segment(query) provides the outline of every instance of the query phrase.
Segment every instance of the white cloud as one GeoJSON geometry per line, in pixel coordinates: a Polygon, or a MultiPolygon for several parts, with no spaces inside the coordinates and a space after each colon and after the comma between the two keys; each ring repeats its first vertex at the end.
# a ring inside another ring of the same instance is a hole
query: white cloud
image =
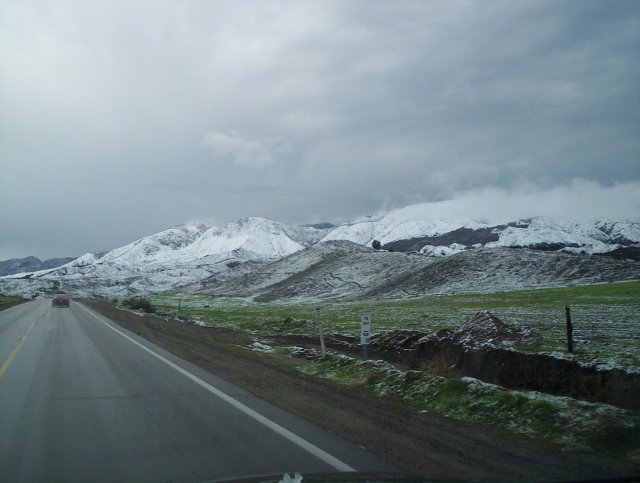
{"type": "Polygon", "coordinates": [[[574,178],[570,183],[546,188],[529,184],[511,188],[504,188],[492,186],[460,193],[449,200],[429,204],[432,216],[457,218],[484,219],[492,223],[500,223],[522,218],[541,216],[551,217],[576,222],[599,220],[632,221],[640,222],[640,182],[634,181],[605,186],[597,182],[574,178]]]}
{"type": "Polygon", "coordinates": [[[273,165],[277,160],[277,154],[285,148],[277,139],[272,137],[252,134],[250,135],[242,134],[234,130],[227,131],[229,132],[212,131],[206,134],[201,143],[206,146],[213,152],[215,156],[224,159],[229,159],[239,167],[260,169],[273,165]]]}

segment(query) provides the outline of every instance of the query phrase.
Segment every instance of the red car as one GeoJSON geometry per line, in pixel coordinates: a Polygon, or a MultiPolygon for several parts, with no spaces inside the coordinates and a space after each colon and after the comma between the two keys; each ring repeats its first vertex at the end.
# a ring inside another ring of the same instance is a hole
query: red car
{"type": "Polygon", "coordinates": [[[65,307],[69,307],[70,301],[69,303],[69,298],[67,295],[59,294],[55,296],[54,297],[52,301],[52,306],[65,307]]]}

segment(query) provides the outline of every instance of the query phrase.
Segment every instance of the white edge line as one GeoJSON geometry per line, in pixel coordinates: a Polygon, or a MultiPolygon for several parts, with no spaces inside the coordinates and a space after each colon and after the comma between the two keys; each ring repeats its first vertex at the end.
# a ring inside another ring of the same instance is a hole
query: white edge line
{"type": "Polygon", "coordinates": [[[356,469],[343,462],[330,454],[283,427],[269,419],[194,375],[145,346],[105,321],[99,316],[91,310],[81,304],[77,304],[99,321],[120,335],[160,360],[194,382],[229,404],[283,437],[331,466],[335,469],[342,472],[354,472],[356,469]]]}

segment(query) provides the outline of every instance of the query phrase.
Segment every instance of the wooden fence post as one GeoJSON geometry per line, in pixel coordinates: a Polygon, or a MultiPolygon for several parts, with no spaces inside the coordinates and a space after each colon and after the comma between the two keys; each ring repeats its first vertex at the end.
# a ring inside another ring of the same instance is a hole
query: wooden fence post
{"type": "Polygon", "coordinates": [[[316,323],[318,327],[319,331],[320,340],[321,348],[322,355],[326,355],[326,351],[323,326],[321,318],[321,311],[320,307],[316,307],[316,323]]]}
{"type": "Polygon", "coordinates": [[[573,330],[570,310],[570,306],[565,306],[566,331],[567,335],[567,350],[569,353],[573,353],[573,330]]]}

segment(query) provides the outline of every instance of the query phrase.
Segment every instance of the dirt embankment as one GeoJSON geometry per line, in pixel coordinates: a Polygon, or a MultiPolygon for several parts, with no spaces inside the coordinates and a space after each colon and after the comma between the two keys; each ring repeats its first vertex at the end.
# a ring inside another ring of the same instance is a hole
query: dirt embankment
{"type": "Polygon", "coordinates": [[[456,344],[449,339],[443,338],[436,341],[419,344],[416,350],[415,360],[432,360],[440,357],[465,374],[485,381],[516,389],[526,389],[567,396],[593,402],[601,402],[636,411],[640,409],[640,374],[626,372],[618,368],[604,369],[582,365],[574,361],[543,354],[528,353],[498,348],[466,348],[456,344]]]}
{"type": "Polygon", "coordinates": [[[278,406],[333,432],[346,440],[366,448],[385,460],[402,468],[409,473],[436,478],[491,478],[511,480],[568,480],[602,478],[620,475],[624,470],[612,467],[605,462],[557,452],[504,434],[487,427],[452,420],[432,414],[419,413],[413,409],[390,400],[378,398],[300,373],[294,366],[305,362],[286,357],[258,353],[237,348],[253,343],[253,339],[244,333],[221,328],[204,328],[151,316],[140,316],[116,308],[106,302],[85,300],[86,305],[98,311],[123,327],[278,406]]]}
{"type": "Polygon", "coordinates": [[[604,368],[583,365],[573,360],[542,353],[530,353],[496,347],[495,342],[506,342],[525,347],[535,342],[538,336],[527,328],[506,324],[489,312],[481,311],[455,331],[441,330],[435,336],[416,340],[411,348],[413,352],[414,364],[424,361],[441,359],[465,374],[485,381],[512,388],[533,390],[595,402],[601,402],[632,410],[640,410],[640,374],[626,371],[616,368],[604,368]]]}
{"type": "MultiPolygon", "coordinates": [[[[432,335],[422,331],[401,329],[374,335],[370,340],[369,353],[372,358],[380,358],[411,369],[427,368],[431,372],[443,375],[465,375],[510,388],[530,390],[571,397],[592,402],[601,402],[636,411],[640,410],[640,374],[616,368],[605,368],[583,365],[575,361],[548,354],[532,353],[496,347],[497,342],[510,342],[518,346],[526,346],[536,341],[539,337],[528,329],[506,324],[488,312],[479,312],[476,316],[455,331],[443,329],[432,335]]],[[[362,349],[354,337],[328,334],[325,339],[326,347],[356,356],[362,349]]],[[[317,338],[303,335],[281,335],[270,337],[282,344],[295,344],[308,347],[317,345],[317,338]]]]}

